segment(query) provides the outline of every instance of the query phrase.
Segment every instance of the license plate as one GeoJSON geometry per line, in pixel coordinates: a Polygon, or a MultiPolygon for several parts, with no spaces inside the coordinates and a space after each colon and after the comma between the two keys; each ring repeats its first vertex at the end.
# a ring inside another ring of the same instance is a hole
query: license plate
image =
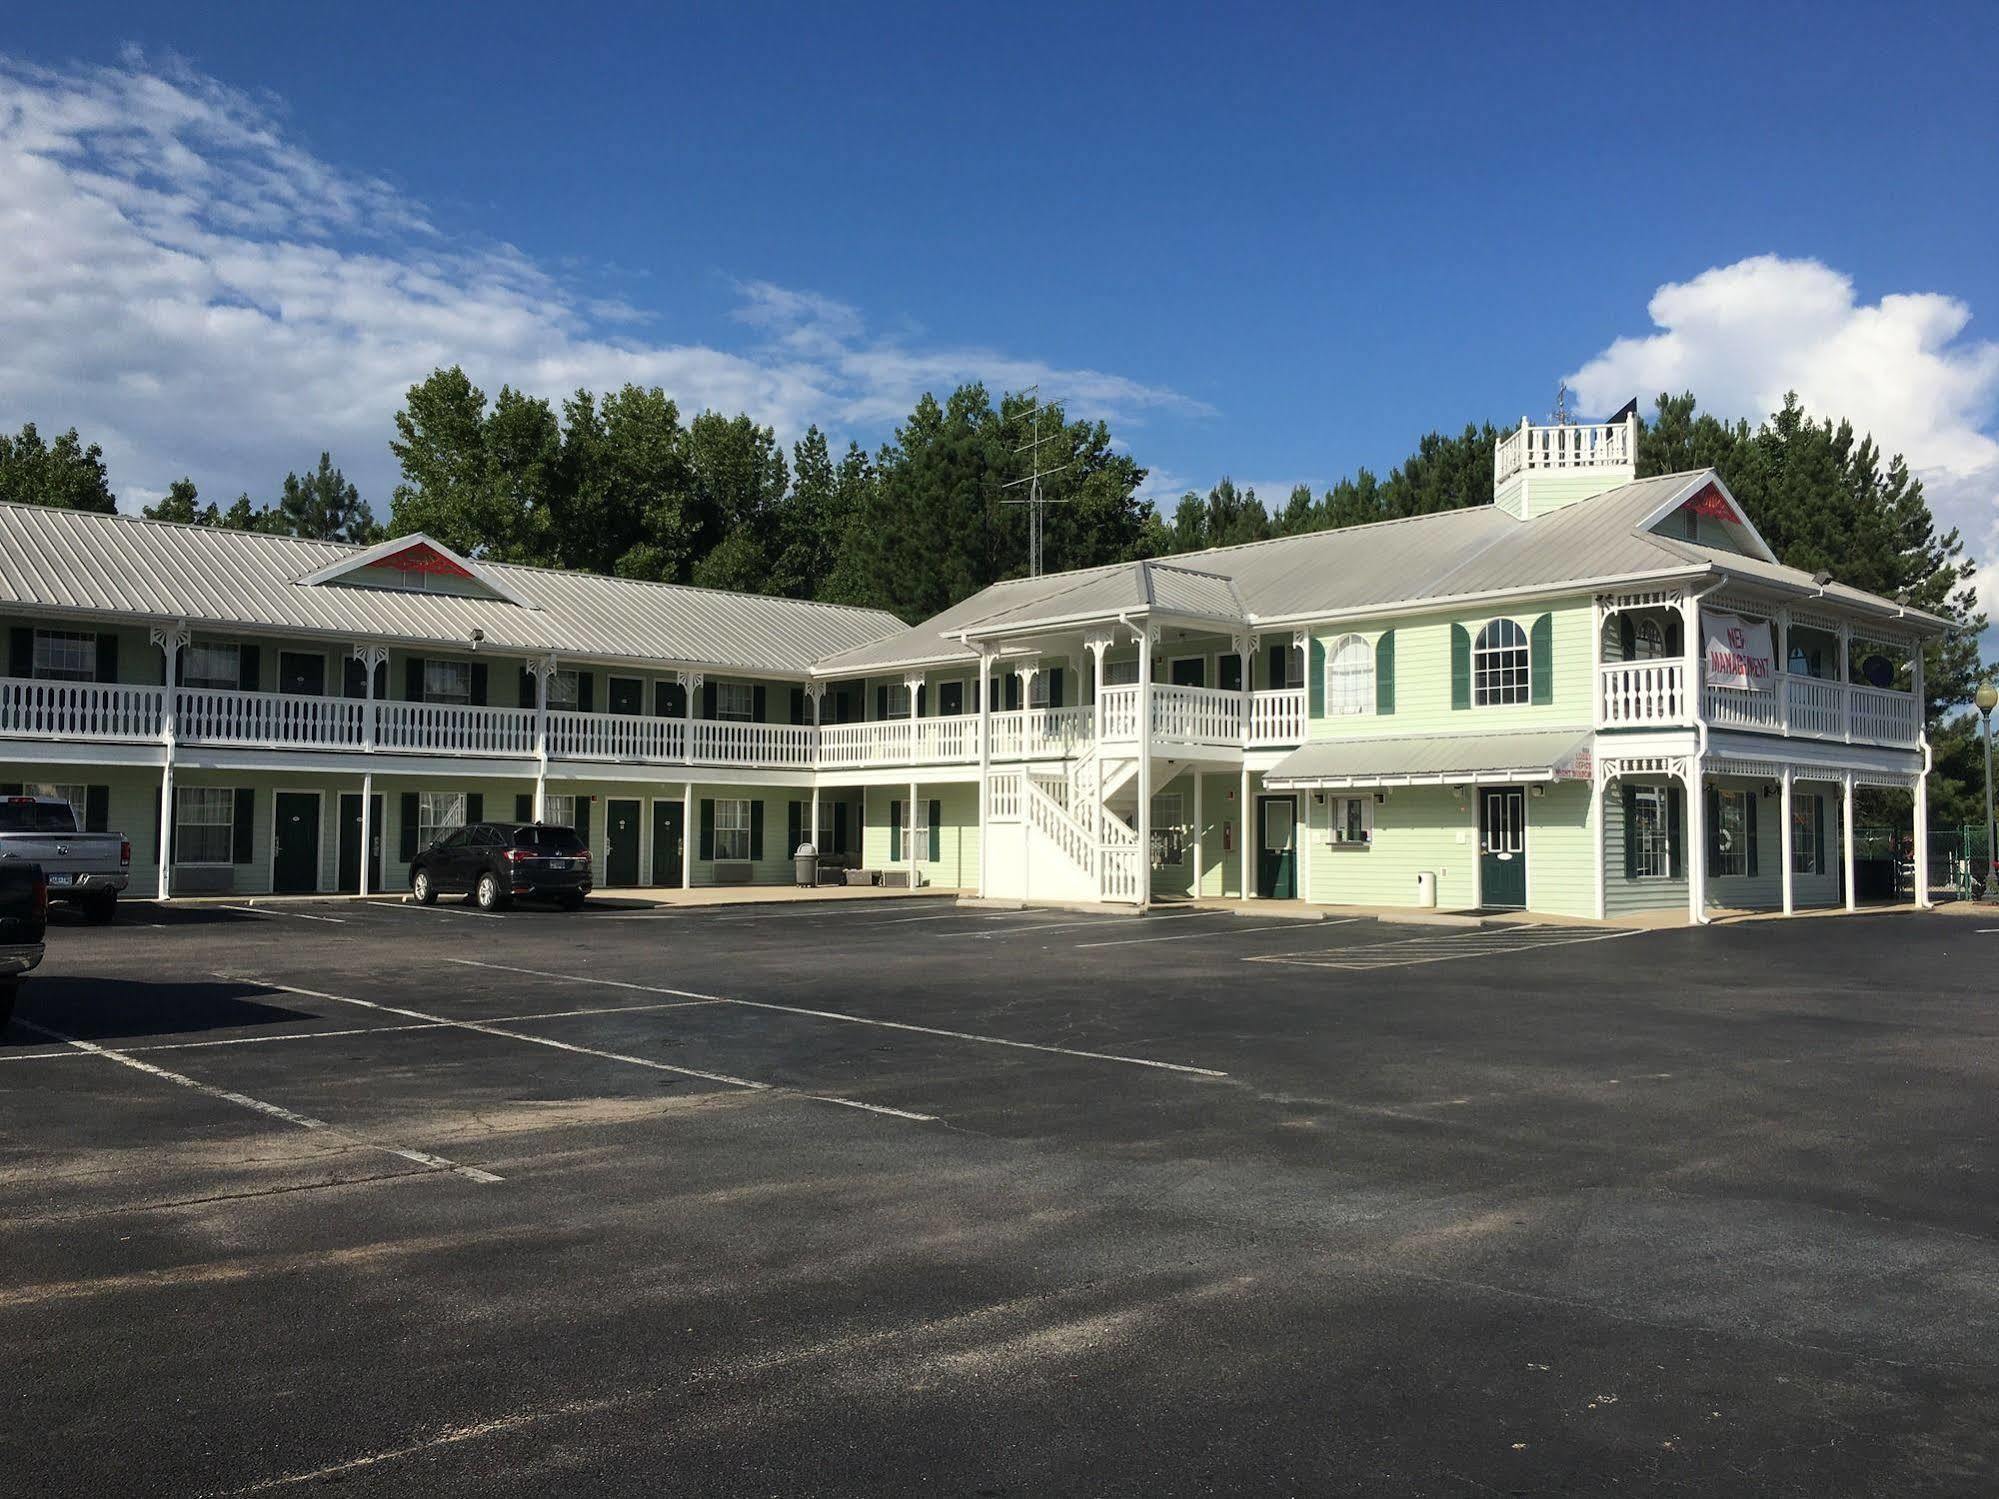
{"type": "Polygon", "coordinates": [[[48,876],[47,882],[50,888],[67,888],[73,886],[74,875],[66,873],[56,873],[48,876]]]}
{"type": "Polygon", "coordinates": [[[553,859],[549,861],[549,869],[559,871],[567,871],[571,866],[570,860],[565,859],[553,859]]]}

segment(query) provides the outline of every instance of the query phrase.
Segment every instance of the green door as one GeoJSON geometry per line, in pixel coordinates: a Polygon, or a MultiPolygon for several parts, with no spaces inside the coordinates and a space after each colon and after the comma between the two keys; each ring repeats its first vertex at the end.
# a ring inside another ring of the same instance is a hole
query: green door
{"type": "MultiPolygon", "coordinates": [[[[344,893],[357,893],[360,889],[361,848],[361,796],[357,793],[342,793],[339,800],[339,816],[337,889],[344,893]]],[[[377,794],[370,799],[369,890],[381,894],[381,852],[384,829],[383,795],[377,794]]]]}
{"type": "Polygon", "coordinates": [[[1258,798],[1258,896],[1269,899],[1292,899],[1296,897],[1296,801],[1292,796],[1263,796],[1258,798]]]}
{"type": "Polygon", "coordinates": [[[1481,826],[1481,906],[1496,908],[1522,908],[1526,905],[1525,814],[1525,791],[1521,788],[1487,788],[1480,792],[1481,826]]]}
{"type": "Polygon", "coordinates": [[[652,855],[652,884],[657,887],[678,888],[682,883],[684,839],[684,806],[679,800],[658,799],[653,802],[652,855]]]}
{"type": "Polygon", "coordinates": [[[640,882],[641,803],[635,799],[612,799],[607,802],[605,869],[605,884],[612,886],[636,886],[640,882]]]}
{"type": "Polygon", "coordinates": [[[311,893],[317,891],[319,876],[319,821],[320,799],[315,793],[280,792],[276,793],[273,870],[273,890],[278,893],[311,893]]]}

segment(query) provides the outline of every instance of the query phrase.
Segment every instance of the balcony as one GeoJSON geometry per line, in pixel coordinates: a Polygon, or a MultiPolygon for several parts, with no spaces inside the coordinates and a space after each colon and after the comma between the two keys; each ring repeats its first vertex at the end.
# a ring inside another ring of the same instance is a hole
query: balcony
{"type": "MultiPolygon", "coordinates": [[[[1906,749],[1918,748],[1922,726],[1920,705],[1914,695],[1802,676],[1779,675],[1777,690],[1765,692],[1706,686],[1700,693],[1699,718],[1713,728],[1906,749]]],[[[1686,727],[1694,723],[1685,661],[1654,660],[1604,665],[1600,670],[1596,722],[1600,729],[1686,727]]]]}
{"type": "MultiPolygon", "coordinates": [[[[533,760],[542,750],[538,714],[532,709],[205,689],[0,679],[0,737],[162,744],[171,724],[177,744],[533,760]]],[[[894,766],[976,764],[981,758],[977,715],[886,720],[819,727],[550,710],[546,716],[546,755],[553,761],[834,770],[894,766]]],[[[1305,738],[1306,706],[1303,688],[1251,693],[1246,733],[1240,692],[1156,684],[1152,690],[1152,738],[1164,748],[1240,749],[1293,746],[1305,738]]],[[[999,712],[990,715],[992,760],[1015,761],[1074,758],[1089,750],[1099,713],[1084,706],[999,712]]],[[[1129,685],[1106,688],[1101,711],[1107,740],[1136,741],[1140,688],[1129,685]]]]}
{"type": "Polygon", "coordinates": [[[1610,424],[1575,424],[1533,425],[1523,421],[1522,426],[1498,440],[1494,452],[1495,487],[1524,472],[1629,469],[1635,465],[1636,437],[1635,420],[1610,424]]]}

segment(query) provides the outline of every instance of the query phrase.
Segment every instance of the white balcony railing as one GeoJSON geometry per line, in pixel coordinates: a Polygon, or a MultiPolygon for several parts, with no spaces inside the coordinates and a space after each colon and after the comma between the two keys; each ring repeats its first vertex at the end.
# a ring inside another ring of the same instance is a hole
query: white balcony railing
{"type": "Polygon", "coordinates": [[[533,709],[477,707],[468,705],[379,701],[373,704],[376,715],[375,742],[379,748],[402,751],[475,755],[524,756],[536,753],[536,713],[533,709]]]}
{"type": "MultiPolygon", "coordinates": [[[[1802,676],[1780,675],[1774,690],[1760,691],[1708,686],[1699,691],[1700,720],[1722,729],[1909,749],[1920,744],[1921,712],[1914,695],[1802,676]]],[[[1599,673],[1597,727],[1606,729],[1687,726],[1694,722],[1685,662],[1676,659],[1606,664],[1599,673]]]]}
{"type": "Polygon", "coordinates": [[[1305,739],[1306,713],[1306,696],[1303,687],[1252,692],[1251,711],[1247,743],[1248,747],[1270,747],[1296,745],[1305,739]]]}
{"type": "Polygon", "coordinates": [[[1633,467],[1635,460],[1636,424],[1634,419],[1612,424],[1570,424],[1536,425],[1525,422],[1496,443],[1494,453],[1494,478],[1496,486],[1524,470],[1572,470],[1633,467]]]}
{"type": "Polygon", "coordinates": [[[1156,739],[1177,743],[1210,746],[1239,746],[1242,742],[1242,697],[1241,693],[1187,686],[1154,685],[1151,696],[1152,735],[1156,739]]]}
{"type": "Polygon", "coordinates": [[[190,743],[235,744],[290,748],[356,748],[364,743],[366,702],[334,697],[179,687],[174,693],[176,737],[190,743]]]}
{"type": "Polygon", "coordinates": [[[685,719],[590,713],[561,710],[548,712],[547,737],[548,755],[553,759],[597,760],[630,763],[676,762],[685,754],[685,719]]]}
{"type": "Polygon", "coordinates": [[[0,735],[36,738],[98,740],[158,740],[164,732],[166,691],[160,687],[22,679],[0,679],[0,735]]]}

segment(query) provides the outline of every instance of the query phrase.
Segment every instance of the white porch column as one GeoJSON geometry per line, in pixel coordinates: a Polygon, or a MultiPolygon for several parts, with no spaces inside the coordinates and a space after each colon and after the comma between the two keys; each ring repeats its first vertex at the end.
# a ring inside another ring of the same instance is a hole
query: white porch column
{"type": "Polygon", "coordinates": [[[360,852],[358,893],[365,897],[373,894],[370,872],[370,862],[371,844],[374,834],[372,810],[373,782],[372,771],[367,771],[363,774],[360,817],[360,852]]]}
{"type": "Polygon", "coordinates": [[[1096,897],[1100,903],[1105,895],[1105,867],[1106,863],[1104,773],[1102,749],[1105,681],[1105,655],[1112,642],[1110,634],[1097,633],[1086,636],[1085,645],[1092,659],[1092,678],[1091,741],[1096,764],[1090,802],[1089,825],[1095,848],[1095,873],[1096,897]]]}
{"type": "Polygon", "coordinates": [[[921,672],[906,676],[903,680],[908,695],[910,728],[908,743],[908,763],[914,765],[922,762],[924,758],[918,741],[922,732],[920,723],[919,698],[926,680],[921,672]]]}
{"type": "MultiPolygon", "coordinates": [[[[695,702],[704,682],[704,673],[692,671],[679,671],[675,674],[677,682],[683,690],[683,761],[690,764],[695,761],[694,748],[695,702]]],[[[684,843],[692,846],[693,830],[690,824],[684,828],[684,843]]]]}
{"type": "Polygon", "coordinates": [[[1138,902],[1141,910],[1148,909],[1151,902],[1151,872],[1150,853],[1152,765],[1152,708],[1153,704],[1152,653],[1157,627],[1148,621],[1139,631],[1139,698],[1136,851],[1138,871],[1138,902]]]}
{"type": "MultiPolygon", "coordinates": [[[[1604,700],[1605,696],[1603,665],[1603,633],[1609,615],[1602,595],[1592,595],[1590,630],[1590,687],[1592,724],[1600,730],[1605,724],[1604,700]]],[[[1601,801],[1600,778],[1593,776],[1592,822],[1601,801]]],[[[1599,837],[1598,887],[1601,891],[1601,841],[1599,837]]]]}
{"type": "Polygon", "coordinates": [[[1684,721],[1690,725],[1699,725],[1705,714],[1705,673],[1703,661],[1704,646],[1701,632],[1700,613],[1700,594],[1689,586],[1680,596],[1683,630],[1686,712],[1684,721]]]}
{"type": "Polygon", "coordinates": [[[184,621],[171,626],[155,627],[150,632],[151,640],[163,651],[162,776],[156,897],[163,902],[171,898],[171,852],[174,822],[174,771],[177,730],[178,667],[180,654],[190,643],[192,631],[184,621]]]}
{"type": "MultiPolygon", "coordinates": [[[[1602,761],[1598,760],[1593,765],[1588,823],[1593,843],[1593,916],[1602,921],[1606,916],[1606,859],[1603,812],[1607,787],[1602,761]]],[[[1630,837],[1627,828],[1623,836],[1630,837]]]]}
{"type": "Polygon", "coordinates": [[[1928,804],[1927,777],[1933,758],[1927,735],[1924,675],[1924,649],[1920,636],[1912,645],[1911,686],[1917,716],[1918,748],[1923,764],[1913,779],[1913,837],[1916,903],[1919,909],[1930,909],[1928,804]]]}
{"type": "Polygon", "coordinates": [[[1855,887],[1854,824],[1854,774],[1849,770],[1842,774],[1842,850],[1845,908],[1850,912],[1857,909],[1857,897],[1855,887]]]}
{"type": "Polygon", "coordinates": [[[1781,860],[1781,908],[1784,915],[1794,914],[1794,861],[1791,844],[1792,836],[1794,793],[1794,769],[1789,763],[1783,765],[1780,783],[1780,821],[1779,856],[1781,860]]]}
{"type": "Polygon", "coordinates": [[[915,832],[916,828],[915,815],[919,790],[918,783],[912,780],[908,788],[908,795],[903,820],[906,859],[908,864],[909,889],[913,891],[918,888],[920,877],[920,859],[915,832]]]}
{"type": "Polygon", "coordinates": [[[1689,915],[1691,924],[1705,924],[1707,920],[1705,909],[1707,835],[1702,765],[1698,756],[1688,757],[1683,779],[1687,789],[1686,826],[1687,849],[1684,862],[1689,880],[1689,915]]]}
{"type": "Polygon", "coordinates": [[[1776,675],[1776,686],[1779,693],[1779,724],[1783,734],[1790,734],[1791,714],[1791,695],[1789,689],[1788,665],[1790,625],[1790,612],[1788,606],[1780,606],[1775,612],[1773,623],[1774,636],[1773,647],[1774,660],[1773,669],[1776,675]]]}
{"type": "Polygon", "coordinates": [[[974,688],[978,715],[977,731],[978,745],[978,812],[980,837],[978,871],[978,894],[982,899],[988,895],[988,847],[990,840],[990,782],[991,760],[990,712],[991,652],[982,646],[978,659],[978,677],[974,688]]]}
{"type": "Polygon", "coordinates": [[[1239,898],[1245,902],[1255,899],[1252,872],[1251,840],[1253,819],[1250,802],[1250,771],[1245,763],[1240,775],[1240,802],[1238,816],[1238,852],[1240,875],[1239,898]]]}
{"type": "Polygon", "coordinates": [[[683,889],[692,889],[692,868],[698,833],[695,822],[694,790],[693,782],[684,782],[683,795],[682,843],[682,859],[681,882],[683,889]]]}
{"type": "Polygon", "coordinates": [[[1850,743],[1853,737],[1852,730],[1851,674],[1850,667],[1851,643],[1851,627],[1849,622],[1842,618],[1838,637],[1840,698],[1842,718],[1843,738],[1850,743]]]}
{"type": "Polygon", "coordinates": [[[1195,900],[1202,896],[1202,879],[1205,865],[1204,854],[1203,784],[1205,777],[1202,767],[1197,764],[1193,768],[1194,789],[1193,804],[1193,816],[1194,834],[1193,842],[1194,866],[1191,894],[1195,900]]]}
{"type": "Polygon", "coordinates": [[[352,649],[352,657],[363,666],[364,686],[362,733],[362,748],[370,752],[379,744],[379,715],[375,687],[377,671],[388,662],[389,650],[381,646],[365,646],[356,644],[352,649]]]}
{"type": "Polygon", "coordinates": [[[537,662],[529,662],[528,669],[537,681],[535,737],[537,767],[532,814],[538,823],[546,819],[546,784],[549,760],[548,747],[548,713],[549,683],[557,667],[556,657],[552,654],[537,662]]]}

